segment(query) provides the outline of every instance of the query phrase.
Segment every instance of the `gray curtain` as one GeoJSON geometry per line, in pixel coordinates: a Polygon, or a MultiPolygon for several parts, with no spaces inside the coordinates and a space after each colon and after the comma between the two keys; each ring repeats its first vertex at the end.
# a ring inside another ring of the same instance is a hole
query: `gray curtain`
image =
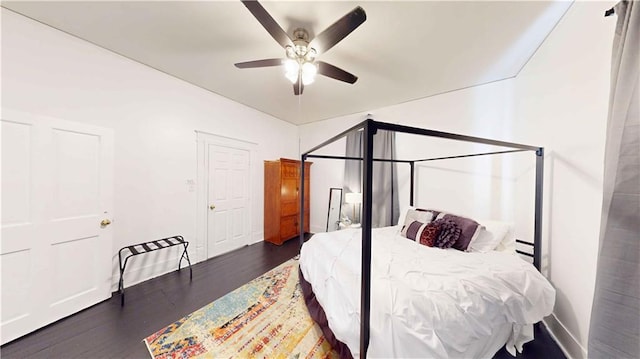
{"type": "MultiPolygon", "coordinates": [[[[374,162],[372,192],[373,201],[372,218],[372,227],[376,228],[395,225],[399,217],[399,210],[397,168],[396,163],[386,162],[374,162]]],[[[374,137],[373,152],[373,158],[396,159],[395,140],[395,132],[384,131],[380,130],[374,137]]],[[[361,192],[362,186],[362,161],[345,160],[344,192],[361,192]]],[[[358,132],[347,135],[346,144],[346,157],[362,157],[363,131],[358,132]]],[[[352,209],[351,205],[346,205],[346,214],[350,216],[352,209]]],[[[356,218],[357,223],[361,220],[356,218]]]]}
{"type": "MultiPolygon", "coordinates": [[[[362,161],[350,160],[345,160],[345,166],[343,190],[343,197],[344,199],[344,194],[353,192],[360,193],[362,186],[362,161]]],[[[362,151],[363,131],[356,131],[358,132],[348,134],[346,138],[346,147],[345,156],[350,157],[361,157],[362,151]]]]}
{"type": "Polygon", "coordinates": [[[609,111],[605,152],[603,202],[597,275],[590,326],[588,352],[590,358],[640,358],[640,104],[639,82],[640,70],[640,7],[632,1],[623,1],[615,6],[615,13],[618,17],[613,49],[609,111]]]}
{"type": "MultiPolygon", "coordinates": [[[[344,199],[347,193],[362,193],[362,161],[352,160],[345,160],[345,165],[343,189],[343,197],[344,199]]],[[[361,157],[362,150],[363,132],[358,130],[357,132],[348,134],[346,140],[346,147],[345,156],[350,157],[361,157]]],[[[353,223],[360,223],[360,205],[344,203],[343,208],[343,214],[350,218],[353,223]]]]}

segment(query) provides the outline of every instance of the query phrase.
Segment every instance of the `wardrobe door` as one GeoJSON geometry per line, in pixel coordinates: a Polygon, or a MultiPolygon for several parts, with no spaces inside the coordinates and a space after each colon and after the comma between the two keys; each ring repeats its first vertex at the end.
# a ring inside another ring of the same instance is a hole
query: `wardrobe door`
{"type": "Polygon", "coordinates": [[[292,238],[299,234],[298,214],[290,216],[282,217],[281,220],[280,234],[282,242],[292,238]]]}
{"type": "Polygon", "coordinates": [[[298,195],[299,191],[299,169],[296,163],[294,162],[281,161],[281,175],[282,179],[281,184],[281,227],[280,229],[281,239],[288,239],[295,236],[299,233],[298,231],[299,199],[298,195]]]}
{"type": "Polygon", "coordinates": [[[281,202],[280,201],[281,185],[280,176],[281,172],[280,163],[275,161],[264,161],[264,237],[266,241],[276,244],[281,244],[280,237],[281,202]]]}

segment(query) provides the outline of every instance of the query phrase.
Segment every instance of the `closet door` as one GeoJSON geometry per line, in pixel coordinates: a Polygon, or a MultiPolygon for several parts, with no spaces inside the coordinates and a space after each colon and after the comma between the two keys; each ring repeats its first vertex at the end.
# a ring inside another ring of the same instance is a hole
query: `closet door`
{"type": "Polygon", "coordinates": [[[250,151],[246,149],[220,145],[208,142],[207,147],[208,162],[207,181],[207,199],[208,203],[207,230],[207,257],[211,258],[233,250],[249,243],[250,227],[250,189],[249,185],[250,161],[250,151]]]}

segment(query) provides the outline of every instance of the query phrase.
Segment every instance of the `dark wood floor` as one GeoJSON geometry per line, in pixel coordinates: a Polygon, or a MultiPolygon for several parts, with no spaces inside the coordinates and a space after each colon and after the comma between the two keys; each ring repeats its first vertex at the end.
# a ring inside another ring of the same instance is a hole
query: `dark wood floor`
{"type": "MultiPolygon", "coordinates": [[[[281,246],[264,243],[258,243],[198,264],[193,266],[193,281],[189,281],[189,271],[173,272],[126,289],[126,304],[121,308],[118,294],[112,298],[0,347],[0,355],[4,358],[150,358],[142,339],[176,320],[200,308],[291,258],[298,253],[298,242],[292,239],[281,246]]],[[[536,327],[536,341],[524,345],[525,351],[517,358],[561,358],[565,357],[542,325],[536,327]]],[[[513,358],[503,348],[494,358],[513,358]]]]}

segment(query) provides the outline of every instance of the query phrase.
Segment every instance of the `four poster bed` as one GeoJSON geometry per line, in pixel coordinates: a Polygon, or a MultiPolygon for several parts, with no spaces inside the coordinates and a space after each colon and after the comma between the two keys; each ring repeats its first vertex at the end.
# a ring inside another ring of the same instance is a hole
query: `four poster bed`
{"type": "MultiPolygon", "coordinates": [[[[363,199],[361,228],[316,234],[307,243],[300,235],[300,281],[309,311],[341,357],[427,357],[450,358],[492,357],[503,345],[512,354],[533,337],[533,325],[551,312],[555,299],[555,290],[539,272],[541,261],[541,232],[543,148],[367,120],[302,154],[301,178],[304,178],[304,163],[309,158],[356,160],[363,162],[363,199]],[[414,204],[414,168],[416,162],[529,151],[536,153],[534,233],[534,242],[516,241],[533,248],[532,253],[515,250],[515,245],[502,251],[493,250],[497,242],[482,250],[472,250],[472,246],[499,235],[490,232],[473,220],[451,214],[429,209],[412,209],[400,214],[402,218],[396,226],[372,229],[372,169],[374,161],[405,163],[410,165],[410,206],[414,204]],[[457,156],[407,160],[373,158],[373,141],[377,130],[383,130],[505,147],[506,151],[488,152],[457,156]],[[363,157],[313,155],[314,152],[352,132],[363,130],[363,157]],[[533,258],[533,266],[513,252],[533,258]]],[[[301,183],[301,203],[304,203],[304,183],[301,183]]],[[[300,214],[302,227],[305,213],[300,214]]]]}

